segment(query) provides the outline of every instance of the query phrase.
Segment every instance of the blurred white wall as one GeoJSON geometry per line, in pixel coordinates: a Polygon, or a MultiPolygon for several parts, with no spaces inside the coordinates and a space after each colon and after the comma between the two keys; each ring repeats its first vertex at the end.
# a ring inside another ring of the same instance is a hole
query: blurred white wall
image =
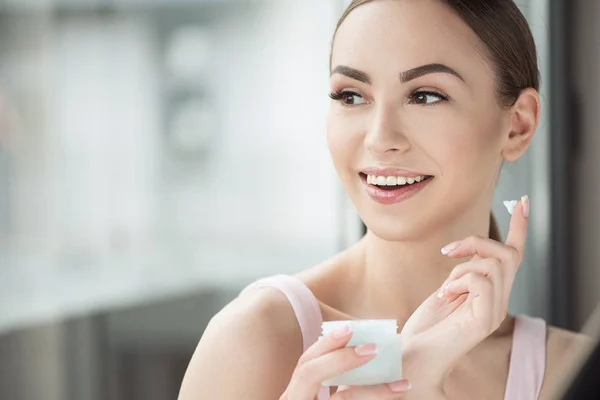
{"type": "Polygon", "coordinates": [[[168,25],[177,14],[176,6],[168,13],[148,12],[142,6],[113,13],[97,13],[80,6],[75,12],[6,15],[7,35],[0,40],[5,51],[0,66],[7,93],[15,98],[24,124],[20,130],[10,177],[10,196],[11,240],[27,257],[37,252],[43,264],[67,260],[97,260],[117,254],[158,254],[166,260],[188,252],[192,263],[214,264],[214,270],[238,269],[252,277],[251,253],[256,255],[255,266],[275,253],[288,254],[289,264],[281,266],[281,272],[294,272],[336,252],[342,235],[339,188],[326,146],[325,129],[328,104],[328,59],[331,36],[340,5],[312,0],[244,3],[237,6],[227,1],[198,4],[195,16],[180,28],[204,28],[209,39],[206,70],[198,72],[198,79],[187,88],[167,72],[168,42],[178,29],[168,25]],[[178,154],[178,148],[199,138],[174,136],[172,121],[181,94],[191,95],[189,119],[182,117],[178,129],[185,135],[186,124],[200,123],[208,148],[205,154],[178,154]],[[244,249],[246,256],[235,257],[237,250],[244,249]],[[195,115],[194,105],[206,108],[195,115]]]}
{"type": "MultiPolygon", "coordinates": [[[[328,52],[335,16],[331,4],[312,0],[267,2],[257,10],[231,18],[224,18],[221,24],[215,24],[213,35],[219,40],[214,49],[214,63],[211,69],[210,91],[215,94],[222,129],[217,138],[211,162],[198,176],[196,194],[191,189],[186,200],[183,195],[178,199],[184,207],[173,207],[175,220],[184,225],[196,220],[203,223],[194,229],[213,237],[225,236],[234,240],[262,240],[303,243],[309,246],[321,240],[331,249],[331,240],[339,234],[336,210],[336,181],[325,143],[325,125],[328,106],[328,52]]],[[[172,192],[166,189],[165,196],[172,192]]]]}
{"type": "Polygon", "coordinates": [[[53,60],[52,89],[48,96],[52,105],[49,128],[51,137],[50,152],[52,158],[55,235],[61,239],[60,249],[74,251],[111,252],[111,242],[115,237],[138,242],[146,241],[152,228],[155,211],[156,175],[160,114],[158,92],[158,75],[151,27],[146,19],[133,17],[125,18],[80,17],[62,20],[55,25],[51,52],[53,60]]]}

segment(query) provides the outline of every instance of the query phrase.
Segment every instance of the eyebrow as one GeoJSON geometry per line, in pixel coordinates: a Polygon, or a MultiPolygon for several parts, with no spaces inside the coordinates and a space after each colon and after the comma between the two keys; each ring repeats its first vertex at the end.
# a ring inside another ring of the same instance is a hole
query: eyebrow
{"type": "Polygon", "coordinates": [[[400,79],[403,84],[411,80],[415,79],[424,75],[435,73],[446,73],[454,76],[458,78],[464,82],[463,77],[457,72],[453,69],[443,64],[438,63],[434,63],[417,67],[404,72],[400,73],[400,79]]]}
{"type": "MultiPolygon", "coordinates": [[[[413,68],[409,70],[400,73],[399,76],[401,83],[405,83],[425,75],[435,73],[446,73],[454,76],[465,82],[464,78],[457,72],[453,69],[443,64],[437,63],[432,63],[413,68]]],[[[331,75],[338,73],[367,84],[371,83],[370,77],[365,72],[343,65],[338,65],[332,70],[331,75]]]]}
{"type": "Polygon", "coordinates": [[[330,75],[331,76],[337,73],[346,76],[350,78],[367,84],[371,84],[371,80],[367,74],[359,70],[347,66],[341,65],[337,65],[332,71],[330,75]]]}

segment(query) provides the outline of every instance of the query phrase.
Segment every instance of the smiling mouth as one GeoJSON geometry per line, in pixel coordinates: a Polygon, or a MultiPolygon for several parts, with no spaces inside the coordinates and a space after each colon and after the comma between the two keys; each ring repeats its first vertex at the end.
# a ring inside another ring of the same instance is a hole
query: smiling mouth
{"type": "Polygon", "coordinates": [[[433,176],[424,175],[415,177],[389,176],[382,176],[368,175],[363,172],[359,173],[361,180],[370,186],[372,186],[382,190],[391,191],[408,188],[426,181],[433,179],[433,176]]]}

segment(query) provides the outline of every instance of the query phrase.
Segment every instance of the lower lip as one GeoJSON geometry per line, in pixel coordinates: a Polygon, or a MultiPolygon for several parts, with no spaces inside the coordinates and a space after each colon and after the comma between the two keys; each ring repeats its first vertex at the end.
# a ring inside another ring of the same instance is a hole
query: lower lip
{"type": "Polygon", "coordinates": [[[385,190],[381,189],[376,186],[368,184],[365,177],[361,176],[361,179],[366,186],[366,193],[375,201],[382,204],[394,204],[402,202],[415,195],[419,192],[433,180],[433,178],[429,178],[423,181],[409,185],[403,186],[397,189],[391,190],[385,190]]]}

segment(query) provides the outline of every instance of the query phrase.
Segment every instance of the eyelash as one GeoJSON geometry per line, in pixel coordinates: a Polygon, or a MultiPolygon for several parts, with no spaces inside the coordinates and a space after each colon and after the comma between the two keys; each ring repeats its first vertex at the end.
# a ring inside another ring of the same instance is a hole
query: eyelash
{"type": "MultiPolygon", "coordinates": [[[[361,95],[355,92],[346,90],[338,91],[329,94],[330,98],[336,101],[340,101],[342,106],[347,107],[352,107],[356,105],[346,104],[341,101],[347,96],[353,96],[362,97],[361,95]]],[[[410,100],[413,101],[419,96],[423,95],[428,96],[433,96],[438,98],[442,101],[445,102],[449,100],[449,96],[437,92],[431,91],[427,91],[419,90],[412,93],[409,97],[410,100]]],[[[426,106],[431,106],[435,104],[435,103],[431,104],[420,104],[426,106]]]]}
{"type": "MultiPolygon", "coordinates": [[[[440,102],[445,102],[449,100],[449,96],[446,95],[435,91],[418,90],[418,91],[413,92],[409,97],[412,101],[416,98],[421,95],[432,96],[436,97],[440,99],[440,102]]],[[[429,106],[434,104],[422,104],[429,106]]]]}

